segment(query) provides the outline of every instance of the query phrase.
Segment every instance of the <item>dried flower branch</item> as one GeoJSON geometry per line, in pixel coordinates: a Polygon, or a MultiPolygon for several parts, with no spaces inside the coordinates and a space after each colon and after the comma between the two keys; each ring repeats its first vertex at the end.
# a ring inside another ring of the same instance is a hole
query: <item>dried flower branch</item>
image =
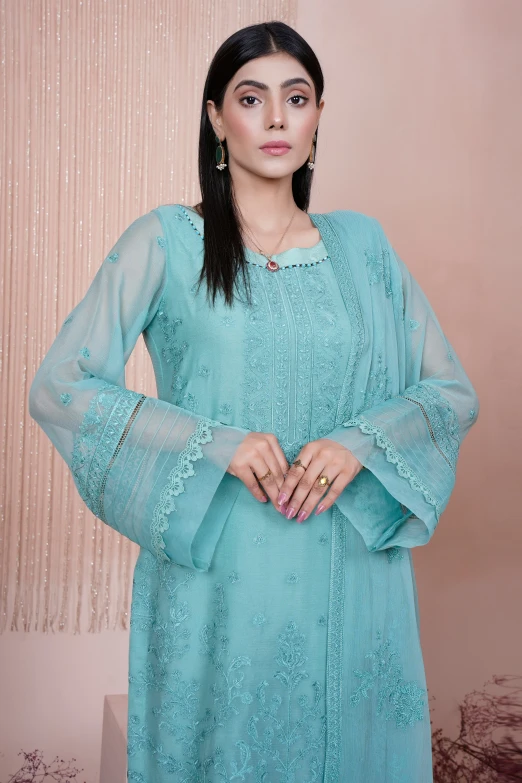
{"type": "MultiPolygon", "coordinates": [[[[76,780],[76,775],[83,771],[70,766],[70,762],[66,762],[57,756],[50,764],[46,764],[43,760],[43,752],[38,749],[29,753],[22,750],[18,755],[23,755],[25,760],[22,766],[6,783],[46,783],[49,781],[58,781],[61,783],[70,783],[76,780]]],[[[77,761],[74,758],[70,761],[77,761]]]]}
{"type": "Polygon", "coordinates": [[[434,783],[513,783],[522,781],[522,677],[512,675],[494,676],[492,680],[486,682],[482,691],[474,691],[466,695],[460,707],[460,731],[456,741],[442,735],[442,728],[432,732],[434,783]],[[486,692],[487,685],[496,686],[497,692],[486,692]]]}

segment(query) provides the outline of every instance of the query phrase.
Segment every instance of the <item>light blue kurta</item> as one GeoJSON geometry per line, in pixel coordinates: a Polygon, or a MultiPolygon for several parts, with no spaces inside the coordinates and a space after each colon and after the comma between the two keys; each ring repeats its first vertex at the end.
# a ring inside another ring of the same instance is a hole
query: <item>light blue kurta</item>
{"type": "Polygon", "coordinates": [[[129,667],[128,779],[134,783],[393,783],[432,782],[430,725],[411,548],[429,542],[454,485],[459,445],[478,414],[477,395],[425,296],[374,218],[348,210],[310,215],[322,238],[313,248],[294,248],[274,256],[282,268],[268,272],[264,257],[247,249],[253,303],[238,299],[230,309],[219,296],[214,310],[195,283],[202,263],[204,220],[192,209],[178,204],[161,206],[131,223],[105,258],[87,294],[66,319],[32,383],[29,409],[70,466],[79,492],[96,515],[141,546],[134,574],[129,667]],[[308,441],[327,437],[346,445],[365,466],[329,510],[298,525],[254,498],[239,479],[226,472],[235,450],[249,431],[274,432],[290,463],[308,441]],[[124,366],[142,331],[155,369],[158,399],[125,389],[124,366]]]}

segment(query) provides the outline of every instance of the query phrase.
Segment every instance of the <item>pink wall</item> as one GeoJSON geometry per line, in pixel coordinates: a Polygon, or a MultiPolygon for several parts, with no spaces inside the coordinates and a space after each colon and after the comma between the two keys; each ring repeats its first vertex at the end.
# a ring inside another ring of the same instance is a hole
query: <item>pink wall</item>
{"type": "Polygon", "coordinates": [[[513,403],[522,392],[522,369],[520,360],[522,268],[520,235],[522,199],[522,101],[522,4],[517,0],[423,0],[330,0],[322,14],[313,0],[300,0],[297,29],[312,44],[324,68],[326,86],[316,161],[316,184],[311,210],[352,209],[378,217],[396,249],[424,289],[477,390],[481,405],[479,418],[462,447],[454,493],[429,546],[414,549],[424,652],[434,727],[456,730],[458,717],[456,706],[466,692],[480,688],[494,674],[522,674],[522,647],[520,554],[522,546],[521,417],[513,403]]]}

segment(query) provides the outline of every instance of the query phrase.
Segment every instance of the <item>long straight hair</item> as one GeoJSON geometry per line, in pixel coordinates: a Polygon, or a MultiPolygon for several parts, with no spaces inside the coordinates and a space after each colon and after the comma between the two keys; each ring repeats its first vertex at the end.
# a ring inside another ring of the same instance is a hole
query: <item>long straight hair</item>
{"type": "MultiPolygon", "coordinates": [[[[207,100],[213,100],[217,110],[221,111],[227,86],[234,75],[243,65],[253,59],[279,52],[286,52],[302,64],[314,83],[317,108],[320,102],[324,87],[323,73],[315,53],[303,37],[282,21],[270,21],[241,28],[223,42],[212,59],[204,86],[201,111],[198,166],[202,199],[195,208],[204,219],[204,257],[198,283],[207,282],[207,296],[211,296],[213,306],[218,291],[223,293],[226,305],[232,305],[239,272],[246,287],[249,303],[251,295],[248,272],[240,226],[239,213],[234,196],[233,186],[228,166],[221,171],[216,168],[216,149],[218,144],[207,110],[207,100]]],[[[292,175],[292,191],[297,208],[308,211],[313,173],[305,163],[292,175]]],[[[226,139],[223,144],[227,161],[228,154],[226,139]]]]}

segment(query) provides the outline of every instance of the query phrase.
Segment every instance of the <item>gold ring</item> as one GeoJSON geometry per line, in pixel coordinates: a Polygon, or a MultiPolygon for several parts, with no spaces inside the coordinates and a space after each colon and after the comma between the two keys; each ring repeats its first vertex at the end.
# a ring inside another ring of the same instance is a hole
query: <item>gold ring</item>
{"type": "Polygon", "coordinates": [[[305,466],[304,466],[300,459],[297,459],[297,460],[293,462],[293,466],[296,467],[303,467],[306,471],[307,467],[305,466]]]}
{"type": "Polygon", "coordinates": [[[329,486],[330,484],[330,482],[327,476],[325,475],[323,475],[319,477],[318,482],[320,486],[329,486]]]}
{"type": "Polygon", "coordinates": [[[270,469],[269,469],[267,473],[265,475],[258,479],[260,482],[267,478],[268,476],[272,475],[272,473],[270,469]]]}

